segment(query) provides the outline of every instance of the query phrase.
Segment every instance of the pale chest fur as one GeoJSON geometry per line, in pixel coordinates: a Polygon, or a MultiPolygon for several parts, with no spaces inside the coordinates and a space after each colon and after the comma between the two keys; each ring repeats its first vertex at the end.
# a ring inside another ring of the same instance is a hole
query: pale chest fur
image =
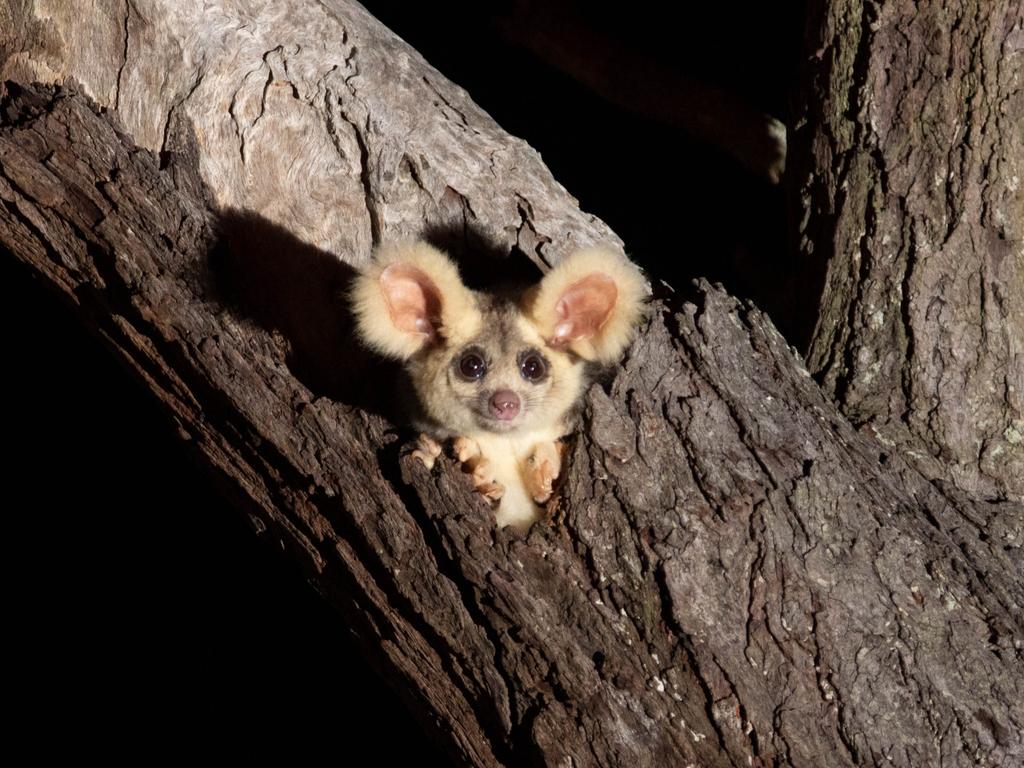
{"type": "Polygon", "coordinates": [[[497,512],[497,523],[499,527],[510,525],[517,527],[525,527],[540,518],[541,510],[533,499],[538,483],[538,461],[548,460],[557,461],[558,453],[557,442],[566,432],[565,426],[561,423],[545,428],[522,433],[500,434],[481,432],[470,436],[479,447],[481,457],[487,461],[492,478],[505,488],[497,512]]]}
{"type": "Polygon", "coordinates": [[[522,290],[472,291],[463,283],[453,262],[426,242],[402,242],[382,245],[352,288],[352,303],[361,339],[382,354],[403,361],[416,395],[411,421],[422,433],[414,453],[429,467],[441,452],[440,440],[452,439],[458,460],[472,473],[475,490],[491,502],[498,501],[497,524],[525,528],[541,517],[541,504],[548,502],[561,471],[562,437],[586,385],[588,368],[617,362],[627,346],[641,314],[646,285],[637,268],[617,252],[601,247],[585,248],[563,258],[538,283],[522,290]]]}
{"type": "Polygon", "coordinates": [[[499,434],[481,431],[467,436],[478,442],[483,455],[493,460],[503,457],[515,458],[518,462],[527,459],[539,443],[556,441],[564,435],[567,431],[564,425],[560,423],[552,426],[523,433],[499,434]]]}

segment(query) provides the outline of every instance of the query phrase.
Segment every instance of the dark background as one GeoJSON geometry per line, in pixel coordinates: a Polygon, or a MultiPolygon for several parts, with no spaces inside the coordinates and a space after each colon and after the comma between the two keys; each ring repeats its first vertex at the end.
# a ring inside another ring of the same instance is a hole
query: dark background
{"type": "MultiPolygon", "coordinates": [[[[326,751],[342,764],[392,763],[411,753],[422,768],[449,764],[362,660],[344,624],[281,554],[256,536],[182,450],[172,426],[96,339],[80,329],[71,311],[42,288],[6,254],[0,272],[4,287],[3,334],[7,355],[6,548],[9,552],[6,697],[20,712],[13,727],[43,755],[73,752],[111,755],[276,755],[291,762],[326,751]]],[[[786,241],[787,215],[782,189],[737,163],[728,153],[665,121],[616,105],[522,44],[536,32],[530,2],[500,4],[368,2],[366,6],[449,77],[464,87],[503,127],[539,150],[557,178],[580,200],[581,206],[606,220],[650,273],[678,285],[702,274],[761,304],[796,344],[806,336],[788,283],[795,271],[786,241]]],[[[780,11],[771,4],[686,8],[684,19],[649,1],[624,6],[553,1],[559,35],[609,40],[592,54],[606,61],[609,48],[642,56],[648,64],[727,91],[746,103],[786,121],[799,60],[802,23],[799,3],[780,11]]]]}

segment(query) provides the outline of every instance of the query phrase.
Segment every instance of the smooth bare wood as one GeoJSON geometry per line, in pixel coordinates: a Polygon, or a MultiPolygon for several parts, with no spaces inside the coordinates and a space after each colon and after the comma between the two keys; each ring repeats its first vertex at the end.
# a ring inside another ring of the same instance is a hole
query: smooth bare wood
{"type": "MultiPolygon", "coordinates": [[[[216,214],[197,171],[196,146],[165,163],[133,142],[81,96],[14,87],[0,111],[0,245],[66,298],[163,405],[190,447],[252,518],[258,531],[278,539],[347,618],[366,652],[461,763],[482,766],[505,765],[1011,765],[1024,760],[1022,535],[1024,512],[1018,504],[976,502],[953,486],[934,482],[844,419],[762,313],[701,282],[685,297],[667,293],[654,305],[640,337],[614,379],[590,389],[581,432],[568,448],[565,481],[551,522],[536,526],[526,537],[500,530],[453,460],[443,458],[432,473],[405,453],[392,423],[343,396],[320,396],[295,355],[302,322],[317,322],[338,297],[311,289],[300,296],[306,320],[270,312],[304,275],[344,277],[337,261],[253,216],[244,221],[252,241],[273,241],[259,262],[221,254],[224,232],[238,238],[239,223],[216,214]],[[269,278],[254,291],[251,280],[258,267],[269,278]]],[[[341,349],[324,362],[346,368],[351,378],[381,378],[360,356],[341,349]]],[[[330,664],[332,648],[310,649],[330,664]]]]}
{"type": "Polygon", "coordinates": [[[256,213],[351,265],[365,264],[375,240],[421,234],[425,226],[472,229],[506,251],[514,245],[540,264],[552,263],[574,247],[600,241],[622,246],[606,224],[583,212],[553,178],[534,149],[506,133],[459,88],[431,67],[420,55],[351,0],[238,0],[94,0],[88,11],[63,0],[26,0],[8,5],[11,25],[0,25],[0,80],[58,83],[70,78],[101,105],[112,110],[141,147],[170,153],[197,140],[201,173],[218,206],[256,213]]]}
{"type": "Polygon", "coordinates": [[[924,4],[908,0],[880,4],[858,0],[811,2],[800,127],[790,138],[790,159],[798,196],[800,246],[810,273],[823,274],[824,289],[815,333],[808,352],[809,365],[855,423],[870,425],[886,443],[918,461],[923,471],[988,499],[1024,499],[1024,11],[1019,0],[946,0],[924,4]]]}

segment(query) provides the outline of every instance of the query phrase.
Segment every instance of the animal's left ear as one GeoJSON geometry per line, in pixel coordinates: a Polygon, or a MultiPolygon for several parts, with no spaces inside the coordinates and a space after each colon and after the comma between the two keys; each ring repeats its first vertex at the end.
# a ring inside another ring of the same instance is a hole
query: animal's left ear
{"type": "Polygon", "coordinates": [[[550,346],[569,349],[585,359],[606,364],[616,361],[628,345],[641,314],[647,286],[637,267],[614,251],[602,248],[590,248],[572,253],[548,273],[536,288],[527,295],[523,310],[550,346]]]}

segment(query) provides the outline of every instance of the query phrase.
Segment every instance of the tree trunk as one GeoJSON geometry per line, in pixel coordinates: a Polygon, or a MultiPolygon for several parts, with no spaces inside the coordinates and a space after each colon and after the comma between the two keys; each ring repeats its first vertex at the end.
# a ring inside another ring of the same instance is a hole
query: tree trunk
{"type": "Polygon", "coordinates": [[[28,7],[4,71],[74,73],[124,120],[129,132],[163,156],[138,148],[80,96],[16,88],[5,101],[0,139],[0,243],[70,301],[163,404],[184,438],[266,536],[278,538],[349,620],[366,653],[459,761],[471,765],[998,765],[1024,761],[1021,549],[1024,511],[1017,503],[976,501],[955,486],[934,481],[839,414],[763,314],[702,282],[686,296],[663,295],[614,381],[592,387],[552,519],[523,537],[493,528],[493,515],[450,459],[430,473],[404,453],[380,393],[390,372],[348,347],[337,293],[352,269],[309,243],[332,247],[353,265],[366,259],[373,238],[428,229],[458,246],[553,261],[577,242],[612,237],[603,224],[581,213],[528,147],[507,137],[463,95],[357,8],[340,2],[275,10],[273,19],[218,8],[202,25],[189,11],[131,2],[110,18],[124,39],[89,30],[91,47],[116,39],[133,62],[108,82],[85,65],[95,59],[53,13],[33,28],[28,7]],[[160,92],[140,84],[159,70],[170,85],[160,92]]]}
{"type": "MultiPolygon", "coordinates": [[[[275,335],[222,310],[204,265],[215,231],[201,184],[183,158],[162,172],[154,155],[134,147],[79,98],[33,91],[7,100],[0,144],[0,242],[76,305],[167,408],[185,438],[251,513],[258,529],[279,538],[345,613],[372,658],[436,724],[453,754],[469,764],[743,765],[750,759],[799,765],[875,763],[887,756],[897,765],[968,764],[980,753],[992,764],[1022,758],[1020,508],[971,501],[952,490],[945,494],[840,417],[763,315],[702,284],[686,304],[673,298],[659,305],[611,388],[592,388],[583,431],[574,445],[554,522],[536,527],[525,539],[494,529],[491,515],[450,460],[433,474],[401,452],[386,419],[312,393],[290,373],[275,335]]],[[[313,253],[295,241],[288,257],[304,264],[313,253]]]]}
{"type": "Polygon", "coordinates": [[[824,294],[807,362],[853,423],[870,425],[880,439],[915,459],[929,476],[948,479],[972,493],[992,499],[1024,499],[1024,113],[1024,14],[1019,0],[919,3],[909,0],[880,4],[855,0],[814,3],[808,34],[803,127],[790,142],[790,166],[802,169],[794,181],[799,195],[801,248],[811,273],[824,274],[824,294]]]}

